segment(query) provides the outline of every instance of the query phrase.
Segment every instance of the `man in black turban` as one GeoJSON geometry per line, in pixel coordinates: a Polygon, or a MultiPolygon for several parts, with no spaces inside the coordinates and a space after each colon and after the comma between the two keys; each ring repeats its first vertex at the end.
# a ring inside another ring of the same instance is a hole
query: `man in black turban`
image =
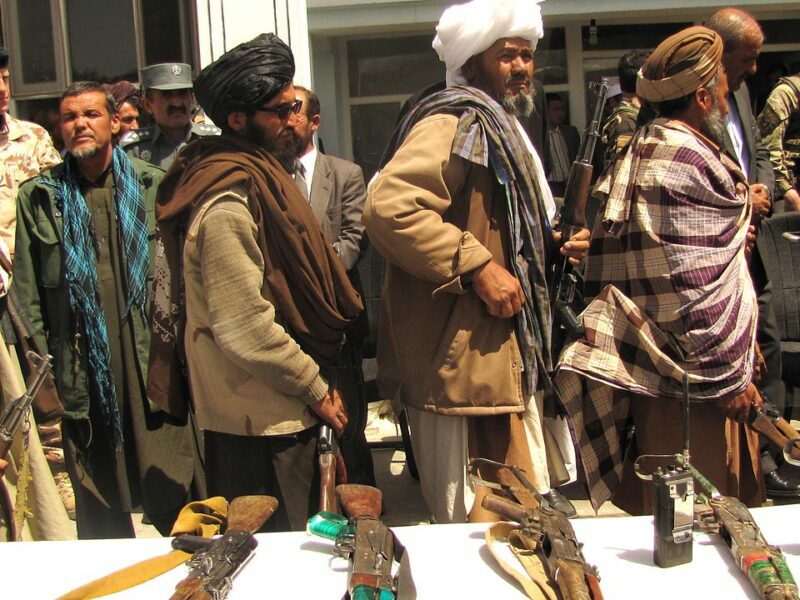
{"type": "Polygon", "coordinates": [[[201,72],[194,84],[197,100],[223,131],[221,137],[200,139],[188,145],[172,165],[159,191],[156,212],[164,246],[157,269],[154,327],[148,388],[150,398],[177,415],[186,409],[175,402],[181,388],[176,349],[183,344],[197,419],[203,429],[209,494],[230,498],[247,494],[276,495],[281,506],[267,525],[270,530],[304,529],[307,518],[317,510],[318,496],[314,474],[315,441],[322,421],[342,433],[348,418],[333,379],[345,329],[361,309],[361,303],[331,245],[326,241],[310,208],[291,177],[275,156],[281,146],[289,147],[300,107],[292,82],[294,63],[290,49],[278,37],[267,33],[233,49],[201,72]],[[179,289],[183,278],[184,304],[173,291],[179,289]]]}

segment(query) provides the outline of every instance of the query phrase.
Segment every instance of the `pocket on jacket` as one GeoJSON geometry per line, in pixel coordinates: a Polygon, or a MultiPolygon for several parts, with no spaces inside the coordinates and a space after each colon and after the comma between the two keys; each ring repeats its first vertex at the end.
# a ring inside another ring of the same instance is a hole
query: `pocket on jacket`
{"type": "Polygon", "coordinates": [[[456,297],[449,319],[433,359],[433,365],[435,369],[448,368],[457,368],[457,358],[463,355],[465,348],[468,343],[470,335],[469,329],[482,315],[483,305],[479,298],[473,293],[467,293],[456,297]]]}
{"type": "Polygon", "coordinates": [[[40,273],[41,283],[43,287],[52,288],[59,287],[61,280],[61,258],[62,254],[58,238],[52,228],[51,224],[48,222],[42,224],[38,229],[36,236],[40,242],[40,273]]]}

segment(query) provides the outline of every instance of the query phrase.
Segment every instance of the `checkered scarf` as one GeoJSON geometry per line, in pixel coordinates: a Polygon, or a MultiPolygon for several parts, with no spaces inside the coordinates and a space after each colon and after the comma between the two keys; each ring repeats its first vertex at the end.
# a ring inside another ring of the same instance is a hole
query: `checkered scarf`
{"type": "MultiPolygon", "coordinates": [[[[65,161],[64,176],[56,180],[41,177],[40,181],[55,191],[56,204],[63,214],[64,269],[69,291],[70,308],[78,323],[85,342],[90,375],[94,390],[99,400],[105,421],[112,429],[113,440],[118,447],[123,437],[112,369],[107,327],[100,300],[95,259],[96,238],[91,215],[78,183],[73,158],[65,161]]],[[[142,191],[132,164],[125,154],[118,146],[114,146],[112,162],[116,215],[124,251],[127,295],[124,319],[128,319],[136,307],[144,320],[149,264],[146,212],[142,191]]]]}
{"type": "Polygon", "coordinates": [[[450,114],[460,117],[451,152],[468,161],[491,169],[505,193],[510,236],[509,263],[525,294],[526,303],[516,319],[516,329],[525,365],[525,385],[530,394],[536,390],[541,377],[548,386],[551,364],[551,322],[546,268],[547,258],[553,251],[552,234],[536,173],[536,165],[511,115],[487,94],[476,88],[467,86],[452,86],[421,100],[398,125],[383,157],[381,167],[387,164],[414,125],[425,117],[436,114],[450,114]]]}
{"type": "Polygon", "coordinates": [[[622,465],[619,431],[628,417],[629,403],[637,395],[679,401],[684,370],[688,374],[692,401],[708,401],[743,391],[751,379],[754,361],[756,303],[744,255],[744,244],[750,213],[744,177],[738,167],[698,133],[678,122],[659,119],[638,132],[624,153],[598,182],[597,192],[608,197],[593,235],[586,272],[586,292],[597,295],[581,316],[586,335],[563,349],[556,368],[555,384],[573,425],[594,509],[610,498],[620,480],[622,465]]]}

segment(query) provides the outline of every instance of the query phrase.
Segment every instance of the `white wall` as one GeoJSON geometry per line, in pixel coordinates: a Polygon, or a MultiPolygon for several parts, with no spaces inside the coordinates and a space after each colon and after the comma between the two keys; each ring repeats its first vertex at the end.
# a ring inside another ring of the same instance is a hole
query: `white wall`
{"type": "Polygon", "coordinates": [[[306,0],[195,0],[197,19],[198,42],[200,57],[200,68],[204,67],[232,48],[263,33],[273,32],[292,48],[296,65],[295,82],[304,85],[312,85],[306,4],[306,0]]]}

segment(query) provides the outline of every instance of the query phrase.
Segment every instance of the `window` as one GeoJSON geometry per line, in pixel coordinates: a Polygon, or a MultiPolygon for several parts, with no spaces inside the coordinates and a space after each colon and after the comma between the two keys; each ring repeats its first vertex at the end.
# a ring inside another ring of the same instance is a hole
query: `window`
{"type": "Polygon", "coordinates": [[[8,44],[11,54],[12,93],[16,97],[59,90],[66,87],[65,61],[60,49],[61,32],[60,21],[61,17],[58,0],[12,0],[7,3],[9,28],[11,35],[8,44]]]}
{"type": "Polygon", "coordinates": [[[123,79],[138,81],[133,4],[128,0],[104,0],[101,8],[95,0],[66,0],[66,16],[68,27],[68,43],[71,62],[71,75],[73,80],[113,81],[123,79]]]}
{"type": "Polygon", "coordinates": [[[193,63],[193,13],[192,0],[45,0],[9,0],[5,5],[9,47],[11,54],[12,91],[16,99],[56,97],[74,80],[116,81],[122,79],[138,81],[138,72],[144,65],[171,61],[193,63]]]}

